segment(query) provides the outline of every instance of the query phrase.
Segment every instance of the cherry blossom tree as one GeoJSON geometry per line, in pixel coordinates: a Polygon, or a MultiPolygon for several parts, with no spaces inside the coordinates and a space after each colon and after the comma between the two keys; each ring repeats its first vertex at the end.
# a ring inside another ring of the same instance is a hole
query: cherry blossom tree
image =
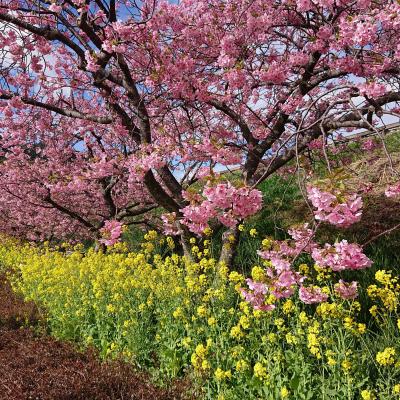
{"type": "MultiPolygon", "coordinates": [[[[30,238],[79,237],[117,239],[122,224],[150,223],[149,216],[155,207],[162,208],[167,231],[180,235],[184,249],[191,230],[198,235],[206,228],[225,228],[222,261],[231,262],[239,235],[238,225],[244,219],[258,212],[263,205],[258,185],[319,140],[324,145],[351,130],[362,128],[377,132],[376,126],[387,113],[398,118],[400,50],[399,40],[400,4],[393,0],[185,0],[177,3],[153,0],[0,0],[0,129],[1,133],[0,198],[1,230],[30,238]]],[[[318,218],[346,226],[347,215],[355,222],[359,217],[361,201],[350,195],[344,203],[325,193],[325,207],[319,210],[318,218]]],[[[309,188],[313,205],[323,204],[317,198],[323,192],[309,188]]],[[[389,189],[390,196],[398,190],[389,189]]]]}

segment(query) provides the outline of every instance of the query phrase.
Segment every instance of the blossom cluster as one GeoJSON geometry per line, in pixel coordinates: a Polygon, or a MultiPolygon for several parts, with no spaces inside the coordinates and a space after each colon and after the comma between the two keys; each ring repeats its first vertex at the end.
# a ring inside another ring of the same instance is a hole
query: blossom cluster
{"type": "MultiPolygon", "coordinates": [[[[274,309],[274,304],[267,301],[272,294],[274,300],[291,297],[299,287],[299,299],[306,304],[320,303],[327,300],[328,295],[322,291],[320,287],[313,285],[306,285],[308,277],[300,271],[295,271],[293,264],[294,260],[302,253],[309,253],[314,260],[318,269],[328,271],[338,272],[346,270],[360,270],[370,267],[372,262],[363,252],[359,244],[349,243],[345,240],[332,244],[325,244],[322,248],[312,240],[312,230],[306,224],[302,227],[289,230],[292,241],[264,241],[263,245],[269,247],[257,253],[266,260],[266,267],[263,271],[259,272],[256,280],[250,278],[246,280],[248,289],[241,289],[242,295],[256,309],[263,310],[274,309]]],[[[343,299],[354,299],[358,294],[356,281],[346,282],[340,279],[334,288],[336,294],[343,299]]]]}
{"type": "MultiPolygon", "coordinates": [[[[235,188],[231,183],[221,183],[214,186],[206,185],[202,193],[203,197],[197,195],[192,203],[181,210],[184,216],[183,223],[187,225],[192,232],[200,234],[208,227],[209,220],[216,217],[223,225],[230,227],[234,227],[239,221],[257,213],[261,209],[262,203],[262,195],[259,190],[246,187],[235,188]]],[[[186,194],[187,198],[191,198],[186,194]]]]}
{"type": "Polygon", "coordinates": [[[308,304],[320,303],[325,301],[329,298],[327,294],[322,292],[321,288],[315,286],[306,287],[302,286],[299,290],[299,298],[303,303],[308,304]]]}
{"type": "Polygon", "coordinates": [[[312,256],[316,263],[322,267],[327,267],[336,272],[347,270],[355,270],[364,269],[371,266],[371,260],[363,253],[362,249],[358,244],[352,243],[348,243],[346,239],[336,243],[333,246],[329,244],[325,244],[323,248],[314,248],[312,252],[312,256]]]}
{"type": "Polygon", "coordinates": [[[358,295],[358,282],[354,281],[350,283],[346,282],[341,279],[340,279],[338,283],[335,284],[334,289],[337,294],[343,299],[349,300],[351,299],[355,299],[358,295]]]}
{"type": "Polygon", "coordinates": [[[245,290],[241,288],[241,292],[245,300],[251,304],[255,310],[268,311],[272,310],[276,307],[272,304],[265,304],[265,297],[268,292],[268,287],[265,283],[253,281],[252,279],[248,278],[245,280],[250,291],[245,290]]]}
{"type": "Polygon", "coordinates": [[[165,234],[174,236],[178,234],[179,234],[179,230],[178,230],[176,222],[177,222],[177,217],[175,212],[171,213],[166,213],[161,215],[161,218],[163,222],[163,230],[165,234]]]}
{"type": "Polygon", "coordinates": [[[119,242],[123,231],[123,226],[121,222],[116,220],[107,220],[109,221],[105,221],[104,227],[100,230],[102,237],[99,241],[99,242],[104,244],[107,246],[111,246],[119,242]]]}
{"type": "Polygon", "coordinates": [[[397,184],[391,185],[385,190],[385,195],[390,198],[399,196],[400,194],[400,182],[395,183],[397,184]]]}
{"type": "Polygon", "coordinates": [[[307,195],[313,206],[317,209],[315,212],[315,218],[318,220],[327,222],[336,226],[345,228],[348,227],[361,219],[363,202],[362,204],[362,198],[354,194],[349,196],[344,196],[344,199],[339,200],[338,196],[329,192],[320,190],[318,187],[308,186],[307,191],[307,195]]]}

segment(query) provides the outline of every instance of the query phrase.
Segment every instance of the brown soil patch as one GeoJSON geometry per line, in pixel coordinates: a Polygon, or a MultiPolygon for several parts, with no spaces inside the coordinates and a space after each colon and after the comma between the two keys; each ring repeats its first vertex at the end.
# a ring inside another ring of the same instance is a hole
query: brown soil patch
{"type": "Polygon", "coordinates": [[[14,294],[6,278],[3,274],[0,274],[0,328],[7,327],[11,329],[15,329],[22,326],[36,325],[40,318],[38,311],[34,304],[30,302],[25,302],[14,294]]]}
{"type": "Polygon", "coordinates": [[[33,324],[37,320],[38,314],[33,304],[26,303],[15,297],[4,277],[0,277],[0,400],[140,400],[182,400],[189,397],[183,395],[187,388],[182,383],[180,388],[161,389],[153,386],[145,376],[134,371],[130,365],[120,362],[101,363],[94,352],[90,351],[83,353],[78,352],[73,345],[58,341],[44,334],[36,334],[33,329],[22,327],[26,322],[33,324]]]}

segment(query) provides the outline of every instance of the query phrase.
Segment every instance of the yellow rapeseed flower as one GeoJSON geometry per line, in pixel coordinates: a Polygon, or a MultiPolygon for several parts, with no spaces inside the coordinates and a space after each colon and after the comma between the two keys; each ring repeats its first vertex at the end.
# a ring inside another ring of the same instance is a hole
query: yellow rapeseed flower
{"type": "Polygon", "coordinates": [[[156,231],[155,230],[151,230],[149,231],[144,235],[144,239],[147,240],[151,241],[156,239],[158,235],[156,231]]]}
{"type": "Polygon", "coordinates": [[[108,304],[106,307],[107,312],[112,313],[114,313],[116,311],[116,307],[112,304],[108,304]]]}
{"type": "Polygon", "coordinates": [[[328,357],[327,360],[327,364],[330,366],[335,366],[337,364],[336,360],[331,357],[328,357]]]}
{"type": "Polygon", "coordinates": [[[303,310],[302,312],[300,312],[299,316],[299,320],[302,325],[306,325],[309,321],[309,317],[307,315],[303,310]]]}
{"type": "Polygon", "coordinates": [[[310,270],[308,265],[306,264],[300,264],[299,267],[299,272],[303,275],[308,275],[310,270]]]}
{"type": "Polygon", "coordinates": [[[341,365],[344,371],[346,372],[351,371],[349,370],[353,367],[352,366],[351,362],[347,359],[343,360],[345,361],[342,361],[341,365]]]}
{"type": "Polygon", "coordinates": [[[208,312],[207,308],[203,305],[197,307],[197,315],[201,317],[206,317],[208,313],[208,312]]]}
{"type": "Polygon", "coordinates": [[[375,273],[375,280],[384,285],[390,285],[392,281],[392,278],[391,271],[379,270],[375,273]]]}
{"type": "Polygon", "coordinates": [[[393,391],[392,389],[393,394],[398,395],[400,394],[400,384],[397,384],[393,386],[393,391]]]}
{"type": "Polygon", "coordinates": [[[384,366],[388,366],[392,365],[396,362],[395,361],[394,357],[396,353],[395,349],[391,347],[386,347],[383,352],[378,352],[376,356],[376,360],[380,365],[384,366]]]}
{"type": "Polygon", "coordinates": [[[258,266],[254,266],[252,269],[251,274],[253,280],[258,281],[258,282],[263,281],[264,278],[265,280],[265,274],[264,269],[258,266]]]}
{"type": "Polygon", "coordinates": [[[181,340],[182,346],[188,349],[189,347],[190,349],[190,345],[192,341],[191,337],[186,337],[181,340]]]}
{"type": "Polygon", "coordinates": [[[235,368],[237,372],[243,372],[248,369],[248,363],[244,360],[242,359],[237,361],[235,368]]]}
{"type": "Polygon", "coordinates": [[[195,349],[195,351],[196,355],[200,358],[205,358],[205,355],[206,357],[208,351],[207,347],[202,344],[198,344],[195,349]]]}
{"type": "Polygon", "coordinates": [[[183,311],[181,307],[178,307],[178,308],[174,310],[173,315],[173,317],[177,319],[183,317],[183,311]]]}
{"type": "Polygon", "coordinates": [[[369,310],[370,314],[374,317],[376,317],[378,313],[378,307],[375,305],[373,305],[369,310]]]}
{"type": "Polygon", "coordinates": [[[272,246],[272,241],[268,238],[264,238],[266,239],[262,240],[262,244],[263,248],[267,250],[268,249],[272,246]]]}
{"type": "Polygon", "coordinates": [[[285,336],[286,342],[291,345],[296,345],[298,342],[298,340],[296,336],[290,333],[287,333],[285,336]]]}
{"type": "Polygon", "coordinates": [[[288,398],[290,394],[289,390],[285,387],[287,386],[283,386],[280,391],[281,398],[284,399],[288,398]]]}
{"type": "Polygon", "coordinates": [[[213,231],[212,230],[210,227],[206,227],[203,232],[205,234],[203,235],[209,236],[211,235],[213,231]]]}
{"type": "Polygon", "coordinates": [[[231,328],[230,335],[233,338],[237,339],[243,337],[244,335],[240,327],[241,326],[235,326],[231,328]]]}
{"type": "Polygon", "coordinates": [[[244,280],[244,279],[243,275],[242,275],[236,271],[232,271],[229,275],[229,281],[236,283],[245,281],[244,280]]]}
{"type": "Polygon", "coordinates": [[[221,381],[226,379],[230,379],[232,376],[232,374],[230,370],[225,371],[218,367],[215,371],[214,374],[215,377],[217,381],[221,381]]]}
{"type": "Polygon", "coordinates": [[[285,314],[289,314],[295,310],[295,307],[293,301],[291,299],[287,299],[284,303],[282,307],[282,309],[285,314]]]}
{"type": "Polygon", "coordinates": [[[358,333],[363,334],[366,332],[366,325],[363,323],[358,323],[357,325],[357,329],[358,333]]]}
{"type": "Polygon", "coordinates": [[[267,337],[268,342],[273,343],[277,342],[278,335],[272,332],[268,334],[267,337]]]}
{"type": "Polygon", "coordinates": [[[363,400],[372,400],[376,399],[376,398],[372,391],[366,389],[361,391],[361,396],[363,400]]]}
{"type": "Polygon", "coordinates": [[[250,321],[248,317],[244,315],[240,317],[239,321],[239,325],[241,325],[243,329],[248,329],[250,326],[250,321]]]}
{"type": "Polygon", "coordinates": [[[258,362],[254,365],[254,376],[260,379],[261,380],[266,380],[268,377],[267,370],[265,366],[262,363],[258,362]]]}
{"type": "Polygon", "coordinates": [[[206,360],[202,360],[201,365],[201,369],[206,370],[210,369],[211,367],[210,363],[206,360]]]}

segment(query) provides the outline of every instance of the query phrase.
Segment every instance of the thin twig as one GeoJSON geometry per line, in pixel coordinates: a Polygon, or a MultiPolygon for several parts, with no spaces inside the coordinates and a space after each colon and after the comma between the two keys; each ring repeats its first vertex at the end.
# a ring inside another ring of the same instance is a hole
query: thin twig
{"type": "Polygon", "coordinates": [[[362,245],[363,248],[378,238],[387,234],[399,228],[400,228],[400,223],[393,227],[382,232],[370,239],[362,245]]]}

